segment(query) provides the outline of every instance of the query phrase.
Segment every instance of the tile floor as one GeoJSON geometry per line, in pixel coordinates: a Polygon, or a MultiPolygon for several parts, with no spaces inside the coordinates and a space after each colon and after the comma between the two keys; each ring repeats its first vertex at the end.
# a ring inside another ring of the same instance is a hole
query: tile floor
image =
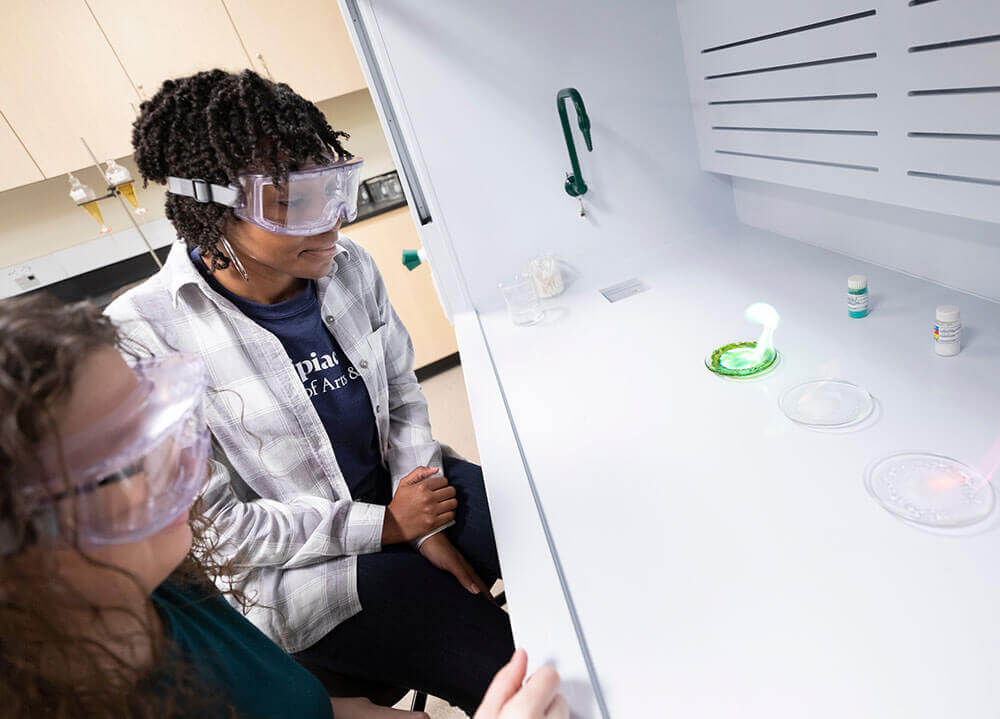
{"type": "Polygon", "coordinates": [[[479,456],[462,368],[460,366],[448,370],[426,380],[420,385],[428,401],[432,427],[435,437],[440,441],[449,445],[470,462],[479,463],[479,456]]]}

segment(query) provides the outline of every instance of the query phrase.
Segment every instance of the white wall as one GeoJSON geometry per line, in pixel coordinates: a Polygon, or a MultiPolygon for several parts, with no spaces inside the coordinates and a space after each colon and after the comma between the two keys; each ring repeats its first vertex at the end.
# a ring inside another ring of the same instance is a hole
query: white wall
{"type": "Polygon", "coordinates": [[[617,3],[581,3],[572,1],[463,3],[435,0],[414,4],[405,0],[371,0],[376,24],[369,32],[387,48],[388,61],[382,71],[400,93],[394,101],[414,139],[411,149],[426,170],[435,228],[424,227],[425,240],[444,225],[476,306],[498,303],[497,282],[515,273],[535,254],[551,250],[573,263],[590,279],[608,260],[641,254],[667,242],[687,238],[707,224],[725,224],[735,220],[729,179],[700,171],[675,7],[660,0],[633,0],[617,3]],[[592,189],[584,199],[588,217],[579,218],[576,201],[565,194],[562,184],[570,166],[555,105],[556,92],[567,85],[580,89],[592,122],[594,152],[586,152],[570,109],[584,177],[592,189]]]}
{"type": "Polygon", "coordinates": [[[991,223],[748,179],[732,178],[738,219],[750,225],[982,296],[1000,302],[1000,225],[991,223]]]}

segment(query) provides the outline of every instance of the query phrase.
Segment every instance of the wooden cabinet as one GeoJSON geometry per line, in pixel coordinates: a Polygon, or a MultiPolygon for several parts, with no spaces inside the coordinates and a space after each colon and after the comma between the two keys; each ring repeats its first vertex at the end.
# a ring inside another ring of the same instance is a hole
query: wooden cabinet
{"type": "Polygon", "coordinates": [[[131,80],[144,98],[152,97],[164,80],[215,68],[236,71],[249,67],[250,62],[221,0],[173,0],[166,2],[159,0],[87,0],[95,17],[131,80]]]}
{"type": "Polygon", "coordinates": [[[40,170],[35,164],[0,112],[0,191],[44,179],[40,170]]]}
{"type": "Polygon", "coordinates": [[[83,135],[101,160],[131,153],[130,132],[137,96],[118,60],[84,2],[75,0],[40,2],[36,0],[4,0],[0,5],[0,27],[4,27],[4,38],[0,46],[0,105],[8,121],[47,178],[88,166],[93,163],[79,140],[83,135]]]}
{"type": "Polygon", "coordinates": [[[365,81],[337,3],[327,0],[299,0],[281,5],[265,0],[134,0],[123,3],[116,0],[3,0],[0,4],[0,26],[6,30],[0,49],[0,107],[9,125],[0,120],[0,190],[40,179],[83,168],[93,164],[79,139],[85,137],[100,161],[131,154],[131,128],[139,102],[153,95],[165,79],[216,67],[236,71],[248,67],[287,83],[310,100],[322,100],[365,88],[365,81]]]}
{"type": "Polygon", "coordinates": [[[431,279],[429,268],[421,266],[410,273],[401,263],[402,249],[415,249],[421,244],[408,209],[401,208],[344,228],[343,234],[362,246],[372,255],[383,276],[390,299],[412,338],[415,352],[415,367],[419,368],[458,351],[455,334],[443,311],[431,279]]]}
{"type": "Polygon", "coordinates": [[[271,0],[223,0],[258,72],[263,75],[288,84],[307,99],[317,101],[365,88],[366,84],[343,18],[334,0],[297,0],[293,3],[276,3],[271,0]]]}

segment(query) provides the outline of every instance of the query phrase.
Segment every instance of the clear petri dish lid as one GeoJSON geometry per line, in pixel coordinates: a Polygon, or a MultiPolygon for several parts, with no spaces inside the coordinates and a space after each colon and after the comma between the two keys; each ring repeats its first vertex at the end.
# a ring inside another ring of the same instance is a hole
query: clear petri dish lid
{"type": "Polygon", "coordinates": [[[845,380],[833,379],[814,379],[795,386],[785,391],[779,398],[779,406],[785,415],[794,422],[815,428],[832,429],[854,425],[868,418],[875,409],[875,401],[865,389],[845,380]]]}
{"type": "Polygon", "coordinates": [[[888,456],[869,465],[865,474],[865,484],[870,494],[889,512],[911,522],[932,527],[962,527],[977,523],[991,515],[995,501],[995,494],[991,483],[980,473],[958,460],[935,454],[915,452],[905,452],[888,456]]]}

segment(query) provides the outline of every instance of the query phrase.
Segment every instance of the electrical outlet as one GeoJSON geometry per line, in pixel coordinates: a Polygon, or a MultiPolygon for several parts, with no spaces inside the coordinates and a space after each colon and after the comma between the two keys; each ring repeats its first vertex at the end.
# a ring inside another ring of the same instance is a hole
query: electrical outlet
{"type": "Polygon", "coordinates": [[[9,275],[21,290],[28,290],[40,286],[41,282],[29,265],[19,265],[11,269],[9,275]]]}

